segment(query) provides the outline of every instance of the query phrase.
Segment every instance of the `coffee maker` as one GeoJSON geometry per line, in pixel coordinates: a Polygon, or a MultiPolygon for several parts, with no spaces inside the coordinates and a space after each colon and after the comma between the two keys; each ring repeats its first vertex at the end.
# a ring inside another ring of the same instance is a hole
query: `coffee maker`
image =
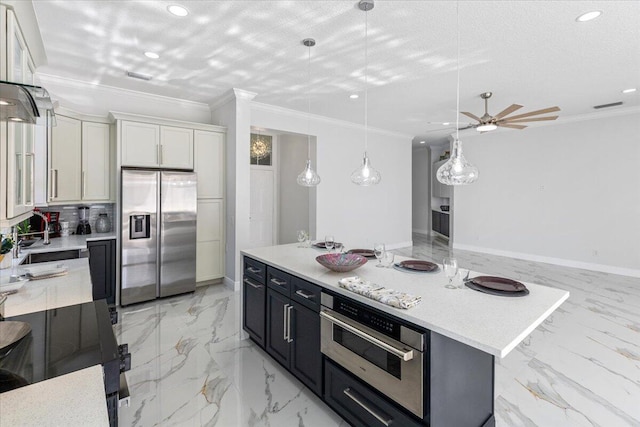
{"type": "Polygon", "coordinates": [[[84,235],[91,234],[91,228],[89,222],[89,207],[85,206],[78,207],[79,215],[79,220],[76,231],[76,235],[84,235]]]}

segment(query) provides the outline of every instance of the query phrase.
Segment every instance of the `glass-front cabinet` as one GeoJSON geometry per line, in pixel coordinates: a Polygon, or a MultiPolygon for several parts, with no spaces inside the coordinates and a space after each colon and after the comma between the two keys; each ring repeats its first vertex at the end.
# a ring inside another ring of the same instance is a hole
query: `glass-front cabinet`
{"type": "MultiPolygon", "coordinates": [[[[30,211],[33,207],[34,199],[34,140],[35,136],[34,125],[10,121],[6,123],[7,147],[7,186],[6,215],[7,219],[13,218],[30,211]]],[[[6,10],[7,47],[6,76],[8,81],[33,85],[35,68],[23,36],[14,14],[11,10],[6,10]]]]}

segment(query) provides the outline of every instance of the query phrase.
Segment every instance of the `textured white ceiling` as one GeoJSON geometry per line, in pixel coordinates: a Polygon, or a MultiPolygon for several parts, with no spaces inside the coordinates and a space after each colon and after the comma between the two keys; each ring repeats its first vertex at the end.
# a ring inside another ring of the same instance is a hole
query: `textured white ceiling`
{"type": "MultiPolygon", "coordinates": [[[[364,97],[351,101],[349,93],[362,93],[364,85],[364,13],[356,8],[357,0],[321,1],[76,1],[33,0],[49,62],[39,72],[167,96],[210,103],[233,86],[258,93],[255,101],[307,111],[307,48],[301,45],[302,38],[313,37],[318,43],[312,50],[312,113],[362,123],[364,116],[364,97]],[[166,12],[169,4],[181,4],[191,12],[181,19],[166,12]],[[125,78],[126,70],[154,76],[149,82],[125,78]],[[143,56],[144,51],[154,51],[162,56],[157,61],[143,56]]],[[[621,101],[627,106],[640,105],[640,93],[622,95],[621,89],[640,86],[640,1],[510,1],[460,1],[461,110],[482,113],[483,101],[477,96],[483,91],[494,91],[489,110],[494,114],[513,103],[524,105],[523,112],[555,105],[561,106],[561,118],[595,111],[593,105],[621,101]],[[581,12],[599,9],[604,14],[594,21],[579,23],[574,20],[581,12]]],[[[455,122],[456,40],[456,1],[384,1],[378,0],[369,15],[369,125],[436,140],[446,134],[439,122],[455,122]]]]}

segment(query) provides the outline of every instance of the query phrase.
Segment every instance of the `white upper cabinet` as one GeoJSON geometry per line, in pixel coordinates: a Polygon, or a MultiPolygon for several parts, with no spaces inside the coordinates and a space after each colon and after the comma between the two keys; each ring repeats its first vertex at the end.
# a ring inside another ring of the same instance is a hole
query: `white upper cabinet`
{"type": "Polygon", "coordinates": [[[48,202],[53,204],[60,203],[95,201],[109,201],[111,197],[111,151],[110,128],[109,124],[82,120],[57,114],[56,117],[57,125],[52,128],[48,149],[49,153],[49,175],[48,202]]]}
{"type": "Polygon", "coordinates": [[[93,200],[97,201],[110,199],[111,169],[110,155],[111,151],[110,146],[110,126],[104,123],[82,122],[82,200],[93,200]]]}
{"type": "Polygon", "coordinates": [[[160,167],[193,170],[193,161],[194,157],[193,144],[193,129],[164,126],[160,126],[160,167]]]}
{"type": "Polygon", "coordinates": [[[224,198],[224,134],[217,132],[204,131],[194,130],[195,154],[194,169],[198,177],[198,198],[224,198]]]}
{"type": "Polygon", "coordinates": [[[81,121],[73,118],[57,115],[56,117],[57,125],[52,128],[52,135],[49,147],[50,158],[49,193],[49,202],[68,202],[81,200],[81,179],[82,171],[81,167],[82,133],[82,128],[81,121]]]}
{"type": "Polygon", "coordinates": [[[122,166],[149,167],[158,167],[160,162],[159,156],[160,134],[160,128],[158,125],[135,122],[121,121],[121,134],[122,166]]]}
{"type": "Polygon", "coordinates": [[[193,133],[192,129],[136,122],[121,121],[121,147],[122,153],[121,162],[122,166],[145,167],[193,170],[193,133]]]}

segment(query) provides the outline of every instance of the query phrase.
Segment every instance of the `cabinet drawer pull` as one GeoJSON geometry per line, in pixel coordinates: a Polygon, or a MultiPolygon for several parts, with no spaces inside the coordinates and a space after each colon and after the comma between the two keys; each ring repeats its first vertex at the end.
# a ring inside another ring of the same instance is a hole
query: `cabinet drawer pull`
{"type": "Polygon", "coordinates": [[[315,297],[315,295],[306,293],[302,290],[297,290],[295,293],[300,296],[308,300],[310,299],[314,299],[315,297]]]}
{"type": "Polygon", "coordinates": [[[287,308],[287,338],[288,336],[287,342],[289,343],[293,342],[293,338],[291,336],[291,311],[294,307],[290,304],[287,308]]]}
{"type": "Polygon", "coordinates": [[[284,304],[283,309],[283,340],[288,342],[289,337],[288,336],[288,312],[287,307],[288,309],[289,304],[284,304]]]}
{"type": "Polygon", "coordinates": [[[284,286],[286,285],[286,281],[281,281],[275,278],[271,278],[270,281],[272,283],[273,283],[278,286],[284,286]]]}
{"type": "Polygon", "coordinates": [[[244,279],[244,283],[245,283],[251,286],[256,289],[260,289],[264,286],[263,285],[255,284],[247,279],[244,279]]]}
{"type": "Polygon", "coordinates": [[[353,390],[349,387],[345,388],[342,392],[353,401],[383,424],[383,425],[388,426],[393,422],[393,418],[383,413],[379,415],[378,411],[374,410],[364,403],[363,399],[357,392],[353,390]]]}
{"type": "Polygon", "coordinates": [[[261,272],[261,269],[257,269],[252,267],[247,267],[247,271],[254,274],[257,274],[261,272]]]}

